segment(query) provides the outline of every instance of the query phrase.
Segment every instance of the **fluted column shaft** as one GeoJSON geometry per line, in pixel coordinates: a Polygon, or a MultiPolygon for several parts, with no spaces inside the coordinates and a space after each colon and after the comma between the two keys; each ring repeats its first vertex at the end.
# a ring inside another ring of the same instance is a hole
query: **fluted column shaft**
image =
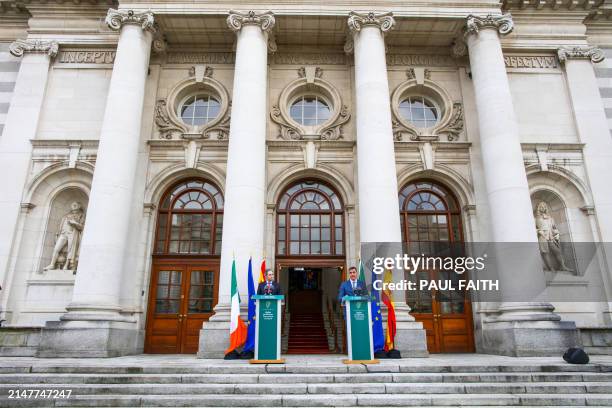
{"type": "Polygon", "coordinates": [[[145,86],[148,69],[154,25],[152,13],[134,13],[130,11],[117,11],[110,9],[107,18],[107,23],[112,29],[121,30],[107,98],[86,220],[84,228],[72,302],[68,307],[69,312],[61,320],[99,320],[103,319],[118,320],[120,290],[125,254],[128,248],[135,244],[128,241],[132,192],[135,184],[145,86]]]}
{"type": "MultiPolygon", "coordinates": [[[[352,37],[352,47],[354,52],[356,108],[357,166],[359,233],[362,250],[361,256],[365,258],[373,255],[371,243],[385,243],[381,250],[377,250],[376,256],[394,256],[402,251],[401,244],[402,240],[399,210],[398,191],[389,89],[386,61],[384,34],[394,27],[395,22],[391,13],[369,13],[365,14],[350,12],[348,24],[352,37]]],[[[396,317],[398,321],[395,346],[403,355],[420,356],[427,355],[425,333],[420,322],[415,322],[405,301],[405,292],[395,290],[394,297],[396,317]]],[[[403,270],[393,269],[393,281],[398,282],[404,278],[403,270]]]]}
{"type": "Polygon", "coordinates": [[[246,292],[246,275],[248,260],[251,255],[257,261],[263,254],[265,210],[266,129],[268,32],[274,26],[274,18],[271,13],[258,14],[232,12],[228,18],[228,25],[237,35],[232,102],[232,112],[230,126],[225,193],[225,199],[219,287],[219,305],[228,304],[230,299],[231,266],[234,256],[237,264],[238,284],[241,291],[246,292]]]}
{"type": "Polygon", "coordinates": [[[513,23],[509,14],[504,16],[468,17],[466,33],[478,118],[484,177],[491,219],[492,240],[495,244],[496,267],[504,302],[499,309],[513,320],[553,320],[559,318],[551,313],[553,309],[550,304],[543,302],[517,302],[518,300],[535,299],[546,289],[545,278],[542,268],[528,184],[524,165],[519,133],[501,46],[500,37],[512,31],[513,23]]]}
{"type": "Polygon", "coordinates": [[[10,271],[12,262],[10,258],[13,248],[22,197],[30,165],[31,149],[31,140],[36,138],[36,134],[48,79],[50,62],[58,51],[58,43],[54,41],[24,40],[18,40],[10,45],[9,50],[13,56],[23,57],[21,62],[14,90],[3,133],[0,139],[0,183],[2,191],[0,198],[0,285],[4,289],[1,293],[7,295],[10,291],[10,271]]]}

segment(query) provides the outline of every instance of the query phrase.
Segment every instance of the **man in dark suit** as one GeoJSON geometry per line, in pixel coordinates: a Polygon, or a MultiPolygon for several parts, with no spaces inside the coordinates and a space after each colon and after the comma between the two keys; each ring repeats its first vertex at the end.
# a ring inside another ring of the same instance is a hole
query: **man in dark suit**
{"type": "Polygon", "coordinates": [[[257,291],[257,295],[281,295],[281,289],[279,284],[274,281],[274,271],[267,269],[265,279],[267,281],[259,283],[257,291]]]}
{"type": "Polygon", "coordinates": [[[368,292],[364,282],[357,280],[357,268],[352,265],[349,269],[349,279],[341,283],[339,290],[338,297],[339,302],[343,303],[343,296],[354,296],[356,291],[368,292]]]}

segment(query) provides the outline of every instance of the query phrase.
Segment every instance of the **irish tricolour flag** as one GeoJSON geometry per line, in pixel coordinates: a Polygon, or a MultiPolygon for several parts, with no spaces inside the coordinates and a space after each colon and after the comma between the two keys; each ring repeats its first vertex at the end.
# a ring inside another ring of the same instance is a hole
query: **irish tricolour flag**
{"type": "Polygon", "coordinates": [[[232,267],[231,292],[231,309],[230,332],[230,345],[225,354],[232,352],[245,343],[247,332],[247,327],[240,317],[240,299],[237,282],[235,260],[233,260],[232,267]]]}

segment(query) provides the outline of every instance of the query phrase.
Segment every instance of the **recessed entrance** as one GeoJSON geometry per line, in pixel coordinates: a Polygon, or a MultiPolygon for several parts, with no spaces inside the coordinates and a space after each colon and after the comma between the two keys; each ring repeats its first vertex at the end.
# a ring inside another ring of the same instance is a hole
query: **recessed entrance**
{"type": "Polygon", "coordinates": [[[280,283],[287,296],[285,320],[287,337],[286,352],[290,354],[326,354],[340,351],[342,347],[342,323],[339,307],[336,300],[337,291],[341,281],[344,267],[340,264],[325,266],[319,266],[310,264],[313,260],[306,260],[298,266],[299,261],[292,262],[293,266],[278,265],[280,283]]]}

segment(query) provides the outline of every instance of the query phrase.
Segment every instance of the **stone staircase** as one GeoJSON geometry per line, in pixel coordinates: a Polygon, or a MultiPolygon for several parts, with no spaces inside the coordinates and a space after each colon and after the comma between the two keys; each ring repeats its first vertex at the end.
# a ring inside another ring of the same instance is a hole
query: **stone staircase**
{"type": "Polygon", "coordinates": [[[193,359],[188,365],[175,362],[138,365],[115,364],[109,361],[96,364],[76,360],[55,364],[48,360],[42,364],[35,365],[1,364],[0,369],[0,407],[24,407],[81,406],[85,407],[196,406],[467,406],[612,406],[612,364],[592,364],[584,366],[573,366],[561,363],[547,365],[529,364],[492,365],[430,364],[426,361],[414,363],[384,361],[378,365],[343,365],[338,362],[321,364],[249,365],[242,362],[223,363],[218,361],[193,359]],[[8,399],[10,390],[26,391],[35,390],[71,390],[71,398],[8,399]]]}

